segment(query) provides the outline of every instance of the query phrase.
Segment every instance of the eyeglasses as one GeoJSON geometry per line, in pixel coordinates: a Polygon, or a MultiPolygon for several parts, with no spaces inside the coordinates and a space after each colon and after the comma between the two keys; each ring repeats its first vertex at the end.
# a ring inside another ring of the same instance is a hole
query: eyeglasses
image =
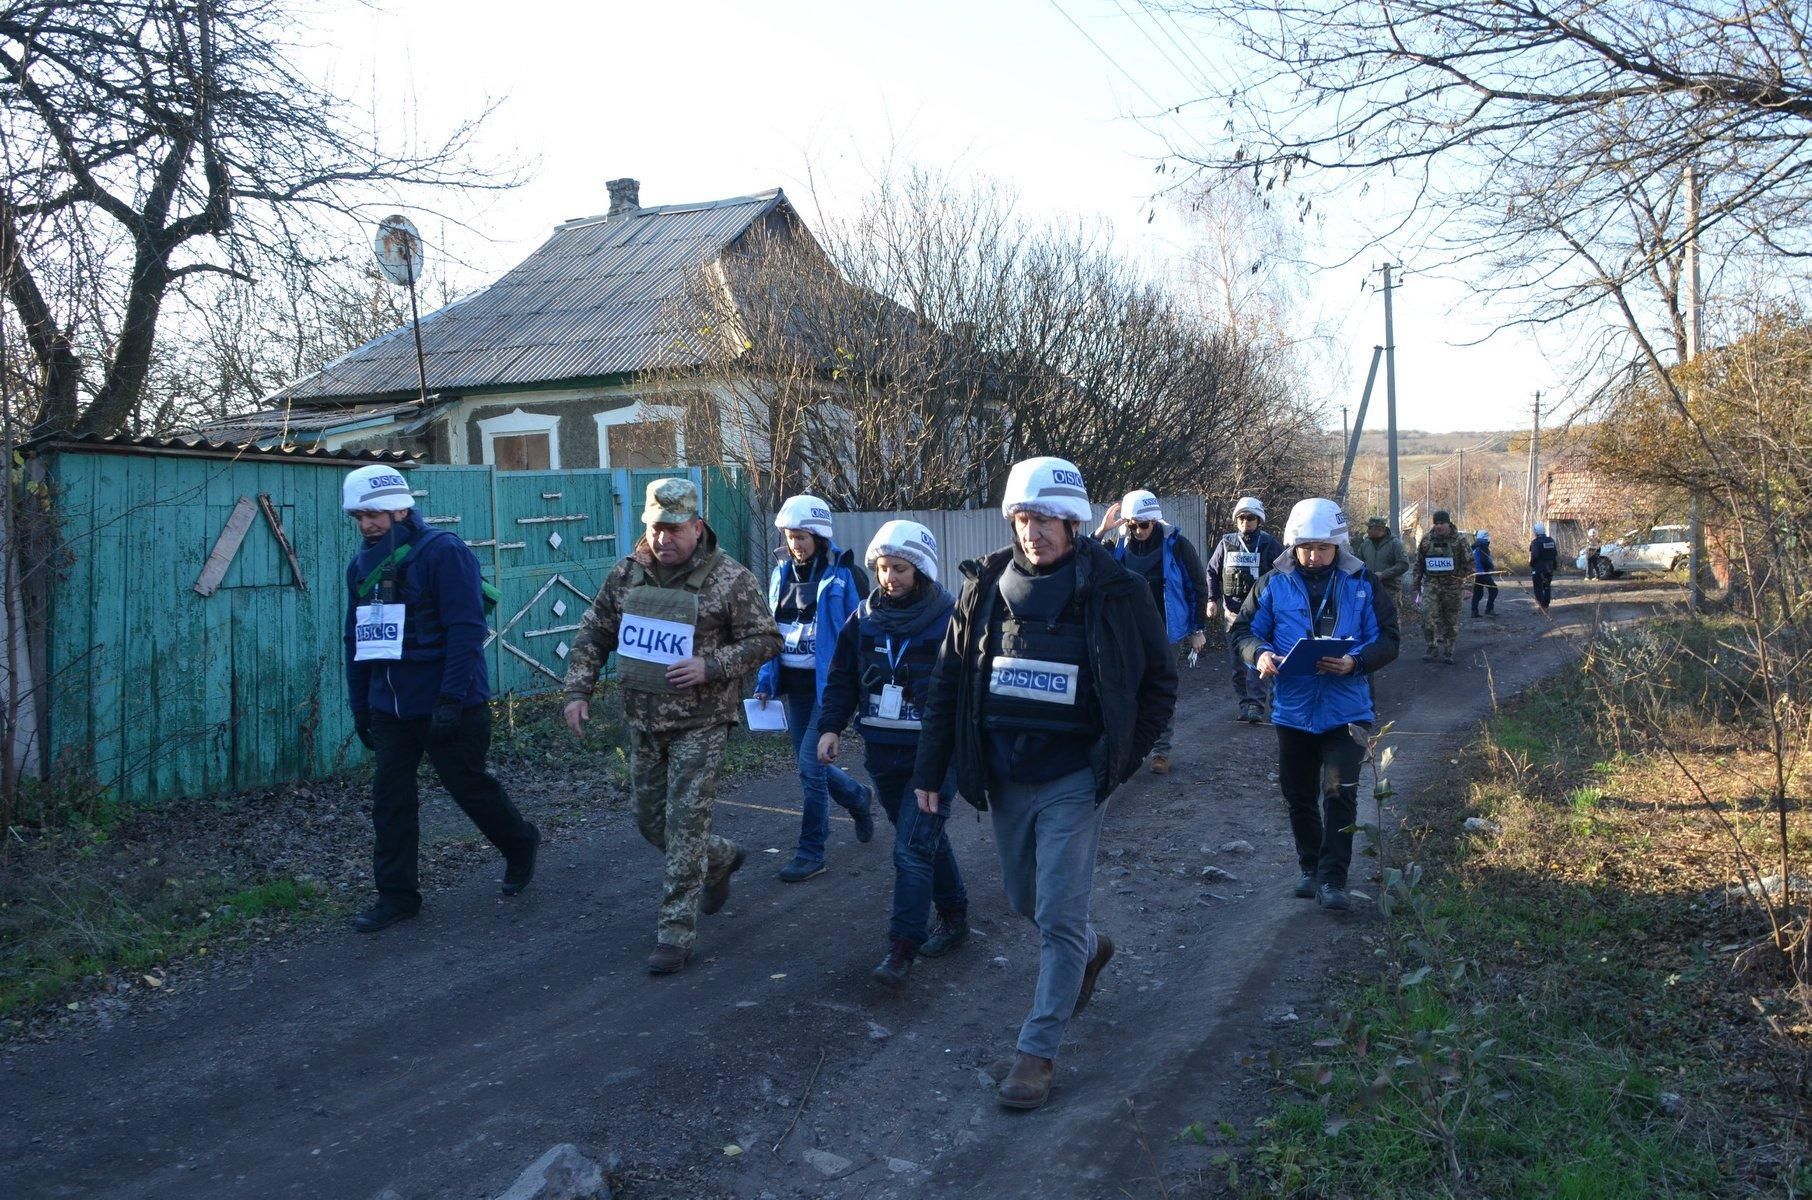
{"type": "Polygon", "coordinates": [[[1141,533],[1149,532],[1157,522],[1149,521],[1134,521],[1130,523],[1134,529],[1141,533]]]}

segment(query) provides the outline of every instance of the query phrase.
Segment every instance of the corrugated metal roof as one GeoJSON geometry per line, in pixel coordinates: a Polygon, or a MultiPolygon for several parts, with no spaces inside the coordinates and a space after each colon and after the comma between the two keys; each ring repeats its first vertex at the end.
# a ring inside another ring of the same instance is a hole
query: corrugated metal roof
{"type": "Polygon", "coordinates": [[[185,436],[169,438],[59,434],[29,441],[20,448],[25,453],[44,453],[62,451],[96,453],[119,453],[240,459],[270,459],[326,465],[342,465],[349,462],[413,464],[418,456],[406,452],[382,450],[333,450],[290,448],[271,448],[185,436]]]}
{"type": "MultiPolygon", "coordinates": [[[[421,330],[430,391],[458,391],[598,378],[696,362],[694,350],[675,348],[675,331],[662,327],[670,304],[682,297],[696,270],[714,261],[752,226],[788,203],[782,190],[702,204],[647,207],[613,217],[600,216],[565,222],[534,254],[483,290],[422,317],[421,330]]],[[[413,341],[406,328],[381,336],[273,395],[272,400],[303,403],[410,394],[418,389],[413,341]]]]}
{"type": "Polygon", "coordinates": [[[259,441],[272,436],[287,438],[309,435],[360,422],[392,418],[406,419],[423,410],[418,400],[321,408],[286,405],[246,413],[198,426],[191,432],[202,439],[232,444],[259,441]]]}

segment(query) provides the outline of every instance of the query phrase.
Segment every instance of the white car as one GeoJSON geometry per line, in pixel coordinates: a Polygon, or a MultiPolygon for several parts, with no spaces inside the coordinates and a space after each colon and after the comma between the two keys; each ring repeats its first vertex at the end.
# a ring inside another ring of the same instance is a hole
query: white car
{"type": "MultiPolygon", "coordinates": [[[[1615,578],[1619,575],[1634,573],[1667,573],[1686,566],[1690,556],[1690,545],[1687,525],[1661,525],[1644,531],[1634,530],[1626,531],[1619,539],[1603,544],[1600,550],[1600,571],[1603,578],[1615,578]]],[[[1581,571],[1587,570],[1587,552],[1582,550],[1575,561],[1581,571]]]]}

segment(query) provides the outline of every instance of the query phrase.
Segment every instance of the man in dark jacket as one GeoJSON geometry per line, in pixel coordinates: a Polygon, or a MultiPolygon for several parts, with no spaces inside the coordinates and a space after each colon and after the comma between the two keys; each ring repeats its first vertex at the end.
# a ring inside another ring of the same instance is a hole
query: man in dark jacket
{"type": "Polygon", "coordinates": [[[412,490],[394,466],[367,466],[351,472],[343,487],[343,507],[357,524],[366,544],[348,568],[345,637],[348,695],[358,737],[377,757],[372,787],[376,902],[353,918],[359,932],[375,932],[418,913],[421,903],[418,876],[419,806],[416,771],[425,752],[444,788],[506,860],[502,894],[519,894],[532,878],[540,834],[519,812],[484,765],[491,734],[488,676],[482,650],[486,635],[481,573],[477,559],[461,539],[426,525],[413,510],[412,490]]]}
{"type": "Polygon", "coordinates": [[[1082,474],[1066,460],[1044,457],[1017,462],[1010,473],[1001,509],[1013,528],[1013,545],[963,566],[965,582],[930,682],[913,782],[920,809],[935,813],[947,800],[940,789],[953,761],[961,795],[990,814],[1005,887],[1015,910],[1037,923],[1041,936],[1040,968],[1033,1004],[1019,1034],[1016,1061],[998,1092],[1007,1107],[1036,1108],[1049,1097],[1055,1057],[1070,1017],[1088,1003],[1100,972],[1114,952],[1113,942],[1091,926],[1089,901],[1106,797],[1135,772],[1173,715],[1177,683],[1175,660],[1148,586],[1082,530],[1092,515],[1082,474]]]}
{"type": "Polygon", "coordinates": [[[1548,534],[1545,522],[1536,522],[1533,526],[1533,535],[1529,549],[1531,565],[1532,590],[1535,599],[1543,614],[1547,612],[1551,601],[1552,579],[1558,568],[1558,546],[1556,540],[1548,534]]]}
{"type": "Polygon", "coordinates": [[[1264,506],[1256,497],[1247,496],[1237,501],[1233,514],[1236,530],[1220,538],[1206,567],[1210,596],[1206,612],[1210,619],[1220,614],[1229,633],[1228,650],[1240,720],[1255,724],[1262,721],[1270,701],[1271,685],[1236,654],[1230,632],[1245,600],[1262,576],[1271,570],[1283,547],[1277,539],[1260,528],[1265,518],[1264,506]]]}
{"type": "MultiPolygon", "coordinates": [[[[1110,506],[1096,534],[1100,537],[1119,524],[1121,534],[1108,544],[1119,562],[1149,582],[1156,607],[1165,621],[1167,636],[1178,654],[1194,658],[1206,645],[1204,618],[1209,592],[1203,564],[1195,548],[1179,528],[1164,521],[1159,499],[1147,489],[1130,491],[1120,503],[1110,506]]],[[[1168,724],[1151,750],[1150,769],[1161,776],[1171,773],[1172,729],[1168,724]]]]}

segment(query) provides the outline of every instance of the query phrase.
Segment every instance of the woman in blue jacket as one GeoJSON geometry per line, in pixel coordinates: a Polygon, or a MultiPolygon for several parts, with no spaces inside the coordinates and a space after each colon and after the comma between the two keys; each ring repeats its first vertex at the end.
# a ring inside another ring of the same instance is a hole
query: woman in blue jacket
{"type": "Polygon", "coordinates": [[[1360,771],[1367,751],[1360,731],[1375,721],[1370,675],[1395,659],[1400,645],[1395,603],[1348,547],[1347,522],[1338,505],[1328,499],[1306,499],[1294,506],[1285,528],[1285,553],[1259,582],[1230,632],[1241,659],[1275,682],[1271,719],[1278,733],[1280,789],[1287,805],[1302,874],[1294,895],[1318,900],[1323,908],[1342,912],[1352,907],[1346,891],[1360,771]],[[1292,647],[1304,637],[1349,639],[1343,654],[1318,658],[1311,672],[1282,675],[1279,669],[1292,647]]]}
{"type": "MultiPolygon", "coordinates": [[[[954,608],[953,598],[937,581],[938,544],[928,528],[907,520],[892,520],[878,530],[864,557],[878,585],[841,629],[823,696],[818,754],[827,765],[838,758],[840,735],[853,718],[862,733],[867,769],[895,831],[893,858],[896,871],[887,955],[873,972],[877,980],[896,989],[906,985],[914,956],[941,956],[968,937],[966,890],[945,829],[949,805],[932,814],[919,810],[911,785],[929,682],[954,608]],[[935,904],[937,928],[928,930],[928,916],[935,904]]],[[[951,777],[940,794],[953,796],[957,790],[951,777]]]]}
{"type": "Polygon", "coordinates": [[[869,842],[873,835],[871,792],[840,768],[819,762],[817,751],[819,708],[838,632],[868,592],[867,577],[849,552],[835,546],[829,503],[809,494],[786,499],[774,521],[785,537],[785,555],[771,573],[769,598],[783,641],[781,656],[766,663],[758,674],[754,696],[764,704],[775,697],[785,702],[789,736],[794,748],[803,801],[801,830],[794,858],[777,873],[782,882],[802,882],[823,872],[829,831],[829,803],[833,800],[850,812],[858,842],[869,842]]]}

